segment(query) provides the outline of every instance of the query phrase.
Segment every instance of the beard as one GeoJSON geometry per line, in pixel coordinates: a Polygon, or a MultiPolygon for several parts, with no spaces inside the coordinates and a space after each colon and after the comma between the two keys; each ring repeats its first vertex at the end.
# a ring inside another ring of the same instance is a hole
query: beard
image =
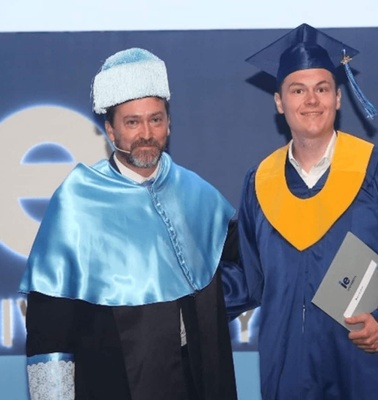
{"type": "MultiPolygon", "coordinates": [[[[132,143],[129,154],[121,153],[120,156],[129,164],[139,168],[151,168],[157,166],[166,145],[166,140],[162,145],[157,141],[153,139],[140,139],[132,143]]],[[[116,143],[117,147],[119,145],[116,143]]]]}

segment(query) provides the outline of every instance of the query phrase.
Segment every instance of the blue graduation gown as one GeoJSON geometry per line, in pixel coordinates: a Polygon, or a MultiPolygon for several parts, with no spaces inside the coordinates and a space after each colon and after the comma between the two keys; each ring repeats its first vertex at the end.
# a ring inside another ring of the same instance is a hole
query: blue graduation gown
{"type": "MultiPolygon", "coordinates": [[[[235,315],[249,308],[261,306],[259,338],[261,387],[263,400],[377,400],[376,381],[378,374],[378,353],[367,353],[356,347],[348,338],[348,331],[310,302],[347,232],[351,231],[373,249],[378,252],[378,152],[374,147],[362,186],[353,202],[332,225],[320,240],[303,250],[298,250],[283,237],[268,221],[257,199],[255,188],[256,168],[252,168],[246,176],[238,222],[239,230],[240,249],[244,267],[234,268],[224,271],[225,295],[229,313],[235,315]]],[[[325,173],[312,190],[308,188],[290,163],[286,161],[285,170],[287,186],[294,195],[300,198],[309,198],[320,192],[326,183],[329,172],[325,173]]],[[[338,201],[337,195],[333,201],[338,201]]]]}

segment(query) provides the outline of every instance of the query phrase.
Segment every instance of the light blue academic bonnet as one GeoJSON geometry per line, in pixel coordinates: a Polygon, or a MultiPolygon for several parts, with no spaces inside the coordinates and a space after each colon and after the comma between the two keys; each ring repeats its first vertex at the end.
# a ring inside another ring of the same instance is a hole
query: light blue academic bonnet
{"type": "Polygon", "coordinates": [[[92,87],[93,111],[98,114],[105,114],[108,107],[123,103],[127,101],[151,96],[163,98],[169,100],[170,94],[166,67],[164,62],[152,53],[144,49],[138,48],[132,48],[118,52],[106,59],[98,74],[95,76],[92,87]]]}

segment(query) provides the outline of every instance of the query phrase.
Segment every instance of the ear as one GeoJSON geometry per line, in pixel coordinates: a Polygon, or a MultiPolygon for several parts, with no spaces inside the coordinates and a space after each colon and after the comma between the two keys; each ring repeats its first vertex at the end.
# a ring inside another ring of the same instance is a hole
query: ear
{"type": "Polygon", "coordinates": [[[337,89],[336,98],[336,110],[339,110],[341,107],[341,96],[342,98],[341,89],[339,88],[337,89]]]}
{"type": "Polygon", "coordinates": [[[168,119],[168,123],[167,136],[171,135],[170,134],[170,119],[168,119]]]}
{"type": "Polygon", "coordinates": [[[109,121],[105,121],[105,127],[106,133],[112,143],[115,140],[113,128],[109,121]]]}
{"type": "Polygon", "coordinates": [[[280,114],[284,114],[283,108],[282,106],[282,102],[280,94],[277,92],[275,92],[274,97],[274,99],[278,113],[280,114]]]}

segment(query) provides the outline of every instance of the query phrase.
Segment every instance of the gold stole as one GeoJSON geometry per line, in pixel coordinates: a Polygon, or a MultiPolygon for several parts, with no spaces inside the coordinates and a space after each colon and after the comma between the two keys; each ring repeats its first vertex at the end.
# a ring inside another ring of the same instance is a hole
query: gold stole
{"type": "Polygon", "coordinates": [[[321,239],[335,222],[349,207],[357,195],[363,182],[373,147],[373,144],[343,132],[338,132],[334,154],[327,180],[320,192],[311,198],[302,199],[293,195],[288,188],[285,177],[285,165],[288,149],[287,145],[275,151],[262,162],[257,169],[255,182],[257,198],[264,214],[272,226],[290,243],[296,248],[301,251],[311,246],[321,239]]]}

